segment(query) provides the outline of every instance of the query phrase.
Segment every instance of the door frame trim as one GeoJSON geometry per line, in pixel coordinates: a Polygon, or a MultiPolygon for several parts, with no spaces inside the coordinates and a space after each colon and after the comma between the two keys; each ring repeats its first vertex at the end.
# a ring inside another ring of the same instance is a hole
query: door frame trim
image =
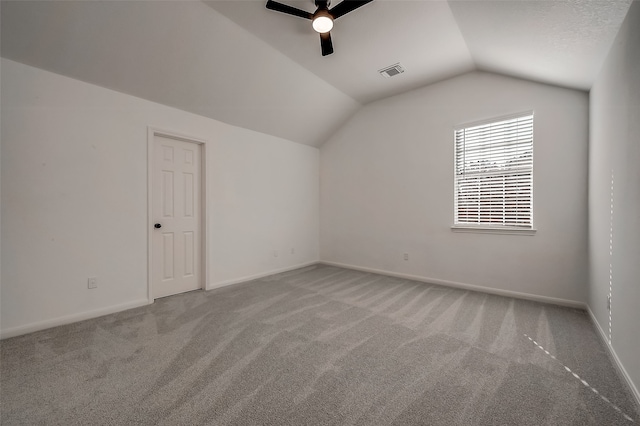
{"type": "Polygon", "coordinates": [[[207,198],[207,165],[206,156],[208,140],[177,132],[158,128],[152,126],[148,126],[147,131],[147,296],[149,304],[154,302],[152,287],[152,257],[153,253],[152,236],[152,225],[154,222],[152,207],[152,197],[154,149],[154,141],[156,136],[158,136],[199,145],[201,150],[201,160],[200,177],[201,181],[200,202],[200,206],[201,246],[200,251],[201,259],[201,289],[206,290],[208,286],[209,278],[208,273],[207,250],[209,239],[209,235],[207,225],[207,211],[208,207],[207,198]]]}

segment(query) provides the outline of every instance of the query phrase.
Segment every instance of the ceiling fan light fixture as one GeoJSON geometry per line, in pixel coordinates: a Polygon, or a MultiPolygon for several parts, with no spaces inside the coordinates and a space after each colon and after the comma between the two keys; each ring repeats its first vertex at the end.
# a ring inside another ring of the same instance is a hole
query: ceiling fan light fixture
{"type": "Polygon", "coordinates": [[[333,19],[326,10],[320,10],[314,15],[312,23],[313,28],[316,32],[321,33],[326,33],[330,31],[333,27],[333,19]]]}
{"type": "Polygon", "coordinates": [[[312,21],[312,26],[314,30],[320,34],[320,40],[322,56],[331,55],[334,51],[330,30],[331,31],[333,27],[333,21],[373,1],[374,0],[343,0],[336,6],[329,9],[330,0],[314,0],[318,9],[313,13],[284,4],[274,0],[267,0],[266,8],[275,11],[291,15],[312,21]]]}

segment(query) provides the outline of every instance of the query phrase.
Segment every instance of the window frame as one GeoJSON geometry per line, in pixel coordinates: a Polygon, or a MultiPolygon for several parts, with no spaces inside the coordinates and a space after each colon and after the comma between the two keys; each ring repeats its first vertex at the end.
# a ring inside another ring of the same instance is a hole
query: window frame
{"type": "Polygon", "coordinates": [[[534,226],[534,182],[533,178],[534,174],[534,132],[535,115],[533,110],[530,110],[507,115],[492,117],[492,118],[456,125],[453,129],[453,176],[454,180],[453,185],[453,224],[450,228],[454,232],[486,233],[493,234],[528,235],[535,235],[537,230],[534,226]],[[532,143],[531,152],[532,156],[531,165],[531,195],[530,226],[494,225],[483,223],[476,224],[466,223],[458,223],[458,191],[457,158],[456,133],[463,129],[495,123],[527,116],[532,116],[532,143]]]}

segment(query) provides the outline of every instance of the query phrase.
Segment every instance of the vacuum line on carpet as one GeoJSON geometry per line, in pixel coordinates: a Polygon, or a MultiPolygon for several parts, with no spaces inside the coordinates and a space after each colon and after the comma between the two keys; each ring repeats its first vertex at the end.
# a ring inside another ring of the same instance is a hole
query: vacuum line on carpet
{"type": "Polygon", "coordinates": [[[621,414],[629,421],[635,423],[633,419],[628,415],[622,411],[619,407],[611,402],[608,398],[604,396],[596,389],[590,385],[586,380],[582,379],[579,375],[574,372],[568,367],[561,362],[552,354],[539,344],[536,341],[526,334],[524,334],[536,347],[543,351],[547,355],[564,367],[565,370],[570,373],[586,387],[597,395],[604,401],[610,405],[614,409],[621,414]]]}

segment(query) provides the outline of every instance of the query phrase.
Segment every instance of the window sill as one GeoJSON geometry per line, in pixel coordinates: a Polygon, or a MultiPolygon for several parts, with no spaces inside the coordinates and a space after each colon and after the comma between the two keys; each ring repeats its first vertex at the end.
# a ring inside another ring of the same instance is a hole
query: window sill
{"type": "Polygon", "coordinates": [[[505,227],[498,227],[476,226],[455,225],[451,227],[452,232],[475,233],[503,234],[516,235],[526,235],[531,236],[535,235],[537,230],[529,228],[505,227]]]}

